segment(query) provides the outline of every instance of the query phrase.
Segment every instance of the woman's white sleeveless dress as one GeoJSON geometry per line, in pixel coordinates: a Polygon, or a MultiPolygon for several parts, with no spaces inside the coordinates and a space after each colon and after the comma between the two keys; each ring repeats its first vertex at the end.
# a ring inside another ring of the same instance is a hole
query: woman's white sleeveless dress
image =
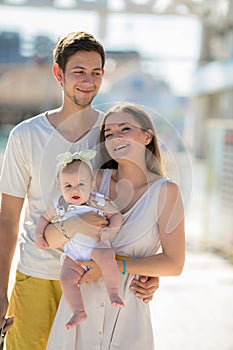
{"type": "MultiPolygon", "coordinates": [[[[125,308],[115,308],[111,306],[103,279],[81,285],[81,289],[87,316],[87,320],[79,325],[75,328],[68,331],[65,327],[66,322],[71,318],[71,312],[63,297],[62,297],[51,331],[46,350],[154,350],[154,344],[149,305],[144,303],[141,299],[136,298],[134,294],[129,288],[131,282],[135,275],[129,274],[121,275],[120,288],[120,294],[125,304],[125,308]]],[[[111,240],[111,244],[117,255],[132,257],[139,257],[150,256],[157,253],[160,245],[157,222],[157,205],[161,184],[170,180],[166,178],[161,178],[150,186],[130,210],[123,214],[123,225],[120,231],[111,240]]],[[[109,186],[112,170],[106,169],[104,172],[102,182],[98,191],[109,197],[109,186]]]]}

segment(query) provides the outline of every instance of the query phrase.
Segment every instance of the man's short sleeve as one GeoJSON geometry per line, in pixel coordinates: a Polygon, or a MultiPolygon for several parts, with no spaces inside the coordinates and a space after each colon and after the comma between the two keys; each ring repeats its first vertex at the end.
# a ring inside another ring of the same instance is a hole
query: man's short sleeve
{"type": "Polygon", "coordinates": [[[9,137],[4,156],[1,174],[0,181],[0,192],[14,196],[24,198],[27,192],[28,187],[30,179],[29,167],[26,160],[27,156],[24,151],[22,146],[22,142],[17,132],[15,133],[13,129],[9,137]]]}

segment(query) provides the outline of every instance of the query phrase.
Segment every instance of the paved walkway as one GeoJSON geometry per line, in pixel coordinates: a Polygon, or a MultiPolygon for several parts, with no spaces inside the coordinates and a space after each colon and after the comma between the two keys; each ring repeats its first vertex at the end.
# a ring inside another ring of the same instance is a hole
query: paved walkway
{"type": "Polygon", "coordinates": [[[163,277],[160,281],[160,287],[151,304],[151,310],[153,322],[156,344],[156,350],[233,350],[233,266],[219,256],[206,252],[200,252],[200,253],[188,251],[184,270],[181,276],[175,277],[163,277]]]}

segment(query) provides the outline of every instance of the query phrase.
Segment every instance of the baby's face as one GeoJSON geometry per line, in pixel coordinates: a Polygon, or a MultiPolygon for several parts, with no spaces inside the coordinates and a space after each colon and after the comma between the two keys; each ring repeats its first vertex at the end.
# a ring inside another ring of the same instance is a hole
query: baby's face
{"type": "Polygon", "coordinates": [[[91,172],[88,166],[84,163],[78,162],[74,162],[68,166],[61,172],[60,177],[60,189],[66,202],[70,204],[79,205],[85,204],[89,198],[90,194],[93,189],[92,176],[91,172]]]}

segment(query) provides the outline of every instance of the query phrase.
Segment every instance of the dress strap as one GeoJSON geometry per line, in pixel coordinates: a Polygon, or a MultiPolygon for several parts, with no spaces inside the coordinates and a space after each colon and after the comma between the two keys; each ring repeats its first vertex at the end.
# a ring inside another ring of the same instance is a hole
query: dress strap
{"type": "Polygon", "coordinates": [[[156,182],[157,185],[160,185],[166,182],[174,182],[171,178],[165,177],[163,177],[158,180],[156,182]]]}
{"type": "Polygon", "coordinates": [[[99,193],[103,194],[107,197],[109,197],[109,193],[110,183],[112,172],[114,170],[110,169],[103,169],[102,177],[98,190],[99,193]]]}

